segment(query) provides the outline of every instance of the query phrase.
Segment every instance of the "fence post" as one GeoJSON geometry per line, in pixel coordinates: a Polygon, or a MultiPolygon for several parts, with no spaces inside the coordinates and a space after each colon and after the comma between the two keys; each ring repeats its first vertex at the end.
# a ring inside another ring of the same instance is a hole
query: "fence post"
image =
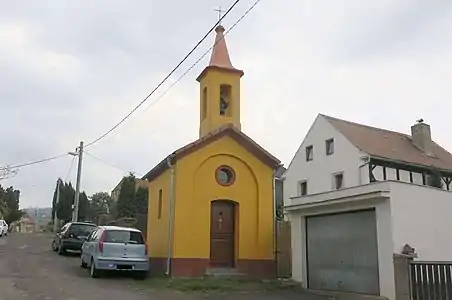
{"type": "Polygon", "coordinates": [[[413,256],[409,255],[402,254],[398,254],[394,253],[393,256],[394,274],[395,286],[395,290],[396,300],[411,300],[410,277],[410,265],[413,260],[413,256]]]}

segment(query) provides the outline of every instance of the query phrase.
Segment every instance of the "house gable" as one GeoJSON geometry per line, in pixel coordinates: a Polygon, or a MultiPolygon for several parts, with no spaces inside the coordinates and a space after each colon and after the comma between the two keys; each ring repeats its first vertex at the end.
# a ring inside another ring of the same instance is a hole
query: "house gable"
{"type": "Polygon", "coordinates": [[[308,194],[318,193],[332,190],[333,186],[333,174],[343,172],[345,186],[354,186],[360,184],[361,179],[358,171],[359,167],[363,162],[361,158],[364,154],[356,147],[339,131],[328,122],[323,115],[318,115],[314,122],[311,126],[284,175],[284,202],[287,206],[290,202],[290,198],[296,196],[300,193],[299,186],[301,181],[307,181],[308,194]],[[326,141],[332,138],[334,142],[334,152],[331,156],[326,154],[326,141]],[[306,147],[313,145],[313,161],[306,161],[306,147]]]}

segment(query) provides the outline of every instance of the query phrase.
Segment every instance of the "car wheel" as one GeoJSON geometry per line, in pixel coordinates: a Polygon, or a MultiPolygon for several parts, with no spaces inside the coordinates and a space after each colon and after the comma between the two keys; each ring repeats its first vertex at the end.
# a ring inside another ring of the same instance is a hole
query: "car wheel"
{"type": "Polygon", "coordinates": [[[134,275],[134,278],[140,280],[145,280],[148,276],[148,272],[146,271],[136,271],[134,275]]]}
{"type": "Polygon", "coordinates": [[[87,264],[83,261],[82,255],[80,258],[80,267],[83,268],[87,268],[87,264]]]}
{"type": "Polygon", "coordinates": [[[90,271],[90,276],[93,278],[98,278],[99,276],[99,270],[97,270],[96,266],[95,268],[95,264],[93,260],[92,258],[91,262],[90,271]]]}
{"type": "Polygon", "coordinates": [[[56,252],[58,249],[55,242],[56,241],[52,241],[51,247],[53,252],[54,250],[56,252]]]}
{"type": "Polygon", "coordinates": [[[61,244],[58,248],[58,253],[59,255],[63,255],[67,252],[66,251],[62,245],[61,244]]]}

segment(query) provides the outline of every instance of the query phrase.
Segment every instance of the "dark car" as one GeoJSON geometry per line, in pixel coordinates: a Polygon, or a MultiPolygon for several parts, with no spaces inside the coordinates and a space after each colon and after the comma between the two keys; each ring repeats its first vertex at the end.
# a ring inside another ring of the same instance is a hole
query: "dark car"
{"type": "Polygon", "coordinates": [[[77,251],[81,251],[82,246],[85,241],[87,236],[97,228],[95,224],[83,222],[71,222],[64,225],[61,230],[57,233],[52,242],[52,251],[58,251],[58,254],[62,255],[68,250],[77,251]]]}

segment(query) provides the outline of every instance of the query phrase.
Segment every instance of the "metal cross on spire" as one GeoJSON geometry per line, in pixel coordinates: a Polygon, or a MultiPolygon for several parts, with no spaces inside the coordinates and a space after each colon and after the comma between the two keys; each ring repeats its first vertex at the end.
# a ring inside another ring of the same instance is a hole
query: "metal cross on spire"
{"type": "Polygon", "coordinates": [[[216,9],[213,10],[217,12],[218,12],[218,16],[219,24],[217,25],[221,25],[222,12],[223,13],[227,11],[221,9],[221,6],[220,6],[216,9]]]}

